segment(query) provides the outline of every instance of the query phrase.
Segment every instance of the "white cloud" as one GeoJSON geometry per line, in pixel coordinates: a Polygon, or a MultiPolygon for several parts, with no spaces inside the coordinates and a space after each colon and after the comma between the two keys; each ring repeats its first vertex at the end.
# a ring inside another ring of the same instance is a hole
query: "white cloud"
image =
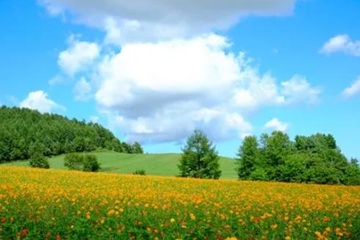
{"type": "Polygon", "coordinates": [[[282,95],[286,97],[286,100],[288,104],[292,104],[296,103],[303,102],[310,104],[316,103],[319,99],[319,96],[322,91],[321,88],[317,87],[312,87],[308,81],[303,77],[299,75],[295,75],[289,80],[281,83],[282,88],[281,91],[282,95]]]}
{"type": "Polygon", "coordinates": [[[264,128],[269,129],[275,130],[278,131],[286,132],[289,126],[287,123],[283,122],[282,122],[277,118],[273,118],[267,122],[264,126],[264,128]]]}
{"type": "Polygon", "coordinates": [[[355,95],[360,93],[360,76],[351,84],[352,85],[344,89],[342,93],[344,97],[349,98],[355,95]]]}
{"type": "Polygon", "coordinates": [[[86,42],[77,40],[77,38],[72,34],[68,39],[69,48],[59,53],[58,64],[63,71],[70,76],[71,76],[91,65],[95,59],[99,56],[100,50],[100,46],[95,43],[86,42]]]}
{"type": "Polygon", "coordinates": [[[49,83],[50,86],[53,86],[62,82],[63,82],[63,81],[62,77],[58,76],[54,76],[56,77],[51,78],[48,83],[49,83]]]}
{"type": "Polygon", "coordinates": [[[353,41],[348,35],[344,34],[342,35],[338,35],[331,38],[326,42],[320,50],[321,53],[328,54],[337,52],[341,52],[347,54],[355,56],[360,57],[360,41],[353,41]]]}
{"type": "Polygon", "coordinates": [[[86,81],[86,80],[83,76],[75,85],[74,89],[75,99],[75,100],[80,101],[84,101],[88,100],[91,96],[92,87],[90,83],[86,81]]]}
{"type": "Polygon", "coordinates": [[[106,33],[102,43],[118,46],[120,50],[107,46],[108,52],[102,51],[102,56],[98,57],[100,49],[90,56],[83,58],[91,60],[83,62],[77,58],[83,59],[82,54],[89,51],[78,50],[79,54],[75,54],[75,49],[81,43],[88,45],[92,43],[74,41],[65,53],[70,56],[65,65],[58,64],[70,75],[82,70],[91,69],[86,76],[92,81],[86,82],[86,90],[90,83],[100,112],[106,114],[112,128],[121,129],[130,141],[153,142],[178,141],[186,137],[196,128],[203,129],[213,140],[218,140],[243,137],[252,133],[252,127],[247,116],[250,111],[266,106],[281,106],[298,102],[313,103],[322,91],[311,86],[305,78],[296,76],[279,84],[270,73],[260,74],[250,63],[243,53],[235,53],[231,51],[231,44],[226,37],[211,33],[227,30],[239,22],[241,18],[251,15],[264,16],[276,16],[292,14],[296,0],[244,0],[240,1],[228,0],[201,0],[197,1],[165,0],[134,1],[117,0],[39,0],[51,11],[55,11],[70,17],[77,22],[99,28],[106,33]]]}
{"type": "Polygon", "coordinates": [[[252,126],[246,118],[248,111],[267,106],[278,106],[300,102],[311,103],[317,98],[321,91],[313,87],[302,77],[296,75],[291,79],[278,85],[276,81],[269,73],[261,75],[250,64],[243,53],[235,54],[229,50],[230,44],[225,37],[211,34],[184,40],[180,39],[155,43],[136,43],[123,45],[120,53],[108,55],[98,66],[96,75],[100,84],[96,89],[95,98],[98,104],[99,109],[108,113],[112,124],[118,126],[130,140],[162,142],[160,141],[176,141],[189,135],[194,128],[202,128],[207,132],[214,135],[213,140],[225,139],[243,136],[252,132],[252,126]]]}
{"type": "Polygon", "coordinates": [[[29,93],[26,99],[23,100],[19,105],[20,107],[25,108],[35,109],[42,113],[47,112],[52,112],[53,109],[65,109],[64,107],[58,104],[52,100],[48,98],[48,94],[43,91],[39,90],[38,91],[34,91],[29,93]]]}
{"type": "Polygon", "coordinates": [[[202,33],[214,30],[225,30],[236,24],[240,18],[248,15],[267,16],[271,16],[288,15],[292,13],[295,5],[296,0],[244,0],[240,1],[228,0],[204,0],[190,1],[174,0],[170,1],[164,0],[150,0],[146,1],[138,0],[129,1],[121,0],[116,1],[111,0],[39,0],[51,13],[57,14],[66,12],[74,16],[77,22],[89,24],[106,30],[108,34],[107,39],[111,42],[115,39],[119,40],[124,43],[135,40],[163,39],[188,36],[197,33],[202,33]]]}

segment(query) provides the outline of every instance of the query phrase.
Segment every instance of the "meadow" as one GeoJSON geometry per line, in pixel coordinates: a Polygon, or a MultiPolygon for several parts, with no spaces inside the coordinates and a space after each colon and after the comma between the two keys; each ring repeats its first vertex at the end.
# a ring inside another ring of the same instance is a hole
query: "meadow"
{"type": "Polygon", "coordinates": [[[0,239],[179,239],[356,239],[360,239],[360,187],[314,185],[262,182],[251,182],[231,180],[206,180],[155,176],[144,176],[104,173],[90,173],[51,169],[49,170],[0,165],[0,239]]]}
{"type": "MultiPolygon", "coordinates": [[[[102,152],[93,152],[97,157],[101,165],[102,172],[118,173],[125,174],[130,174],[134,171],[144,169],[147,175],[162,176],[175,176],[179,174],[179,170],[177,166],[181,157],[181,154],[172,153],[156,154],[130,154],[107,151],[102,152]]],[[[222,175],[221,178],[226,179],[237,179],[237,175],[235,169],[235,164],[233,159],[224,157],[220,157],[220,167],[222,171],[222,175]]],[[[49,158],[50,168],[61,169],[66,169],[64,166],[64,155],[60,155],[49,158]]],[[[5,165],[18,166],[29,166],[29,161],[15,161],[8,163],[5,165]]]]}

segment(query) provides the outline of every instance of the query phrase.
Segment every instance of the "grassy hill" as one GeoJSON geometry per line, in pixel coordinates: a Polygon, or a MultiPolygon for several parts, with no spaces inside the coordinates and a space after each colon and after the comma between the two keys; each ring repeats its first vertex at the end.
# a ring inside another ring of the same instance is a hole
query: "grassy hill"
{"type": "MultiPolygon", "coordinates": [[[[174,176],[178,174],[177,164],[179,164],[180,154],[171,153],[169,154],[129,154],[113,152],[98,152],[94,153],[98,158],[102,168],[102,171],[107,172],[126,174],[130,174],[135,171],[141,169],[145,170],[147,175],[170,176],[174,176]]],[[[230,158],[221,157],[220,162],[222,173],[221,179],[236,179],[237,177],[235,170],[234,160],[230,158]]],[[[50,167],[57,169],[65,169],[63,162],[64,155],[49,158],[50,167]]],[[[17,161],[15,162],[7,163],[7,165],[22,166],[29,166],[28,161],[17,161]]]]}

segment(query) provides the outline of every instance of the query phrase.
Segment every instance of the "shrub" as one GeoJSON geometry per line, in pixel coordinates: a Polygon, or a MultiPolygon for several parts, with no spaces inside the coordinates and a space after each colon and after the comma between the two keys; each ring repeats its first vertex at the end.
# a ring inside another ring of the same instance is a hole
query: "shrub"
{"type": "Polygon", "coordinates": [[[250,180],[257,181],[266,181],[268,180],[267,175],[265,170],[261,168],[258,168],[254,170],[250,175],[250,180]]]}
{"type": "Polygon", "coordinates": [[[77,153],[68,153],[70,154],[66,154],[64,160],[64,166],[68,168],[70,170],[82,170],[83,168],[84,156],[77,153]]]}
{"type": "Polygon", "coordinates": [[[132,173],[134,175],[146,175],[146,174],[145,170],[144,170],[140,169],[142,170],[137,170],[132,173]]]}
{"type": "Polygon", "coordinates": [[[89,155],[85,155],[83,161],[83,171],[92,172],[96,172],[100,169],[100,165],[97,159],[96,155],[88,154],[89,155]]]}
{"type": "Polygon", "coordinates": [[[96,156],[97,155],[89,154],[84,155],[77,153],[70,153],[65,155],[64,162],[64,166],[71,170],[81,170],[89,172],[95,172],[99,170],[100,169],[100,165],[96,156]]]}
{"type": "Polygon", "coordinates": [[[50,167],[48,160],[48,159],[41,154],[39,153],[34,153],[31,157],[29,162],[30,166],[36,168],[40,168],[49,169],[50,167]]]}

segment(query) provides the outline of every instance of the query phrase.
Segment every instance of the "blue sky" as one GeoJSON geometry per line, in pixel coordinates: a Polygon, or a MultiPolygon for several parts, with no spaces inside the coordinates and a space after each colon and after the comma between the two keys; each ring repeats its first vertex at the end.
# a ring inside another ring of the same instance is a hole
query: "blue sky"
{"type": "Polygon", "coordinates": [[[73,0],[9,1],[0,1],[0,104],[32,108],[44,112],[58,113],[73,118],[96,121],[111,129],[121,140],[140,141],[148,152],[179,152],[184,140],[196,127],[204,130],[215,144],[221,155],[234,157],[242,138],[249,134],[257,135],[274,130],[286,131],[292,138],[296,135],[308,135],[319,132],[333,134],[346,157],[360,157],[358,146],[360,111],[360,29],[357,25],[360,2],[356,0],[335,1],[315,0],[271,0],[245,1],[221,0],[178,1],[152,0],[147,1],[73,0]]]}

